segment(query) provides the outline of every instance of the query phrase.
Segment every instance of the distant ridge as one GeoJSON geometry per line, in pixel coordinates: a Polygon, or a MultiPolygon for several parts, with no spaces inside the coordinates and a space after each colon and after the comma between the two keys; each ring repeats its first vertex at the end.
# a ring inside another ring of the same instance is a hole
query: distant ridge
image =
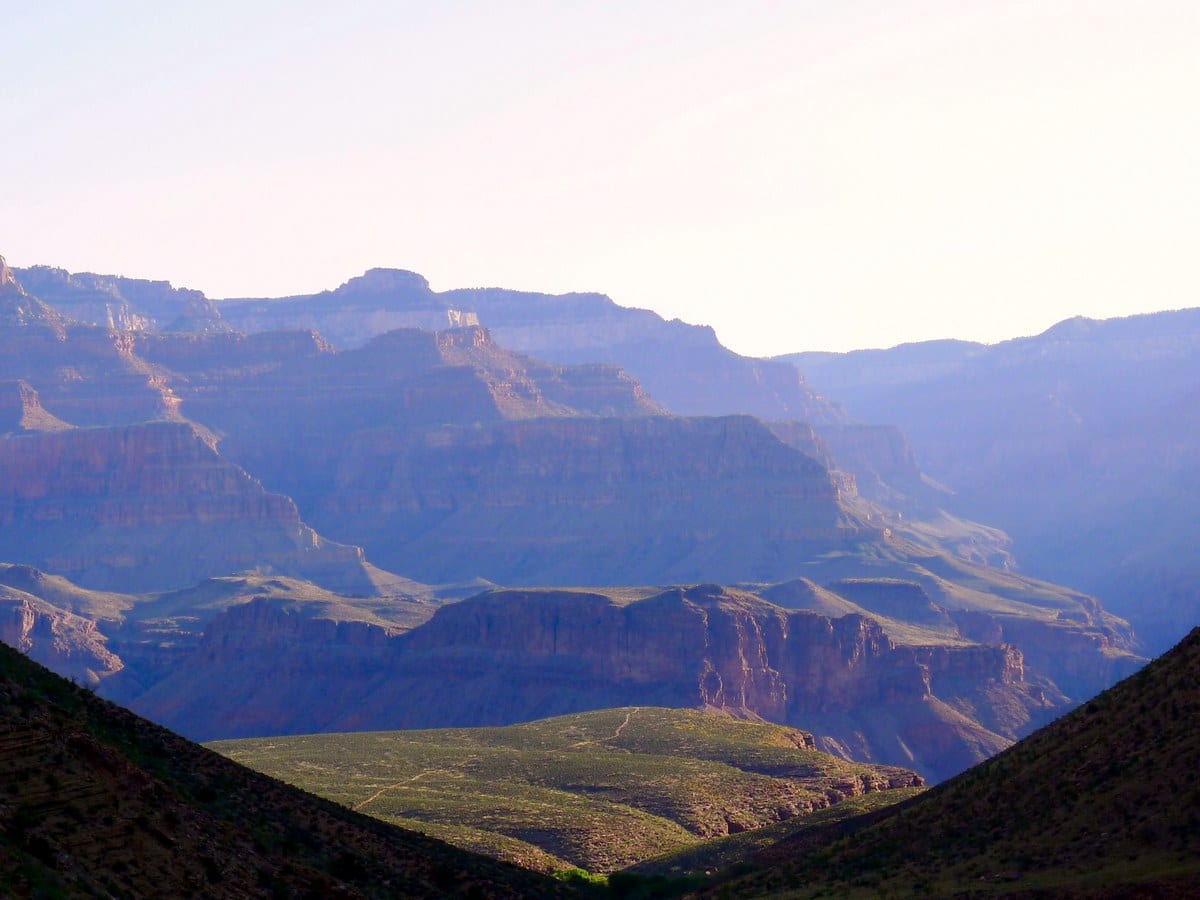
{"type": "Polygon", "coordinates": [[[23,326],[39,324],[50,326],[60,331],[66,324],[67,318],[38,299],[29,295],[18,281],[14,273],[0,255],[0,326],[6,325],[23,326]]]}

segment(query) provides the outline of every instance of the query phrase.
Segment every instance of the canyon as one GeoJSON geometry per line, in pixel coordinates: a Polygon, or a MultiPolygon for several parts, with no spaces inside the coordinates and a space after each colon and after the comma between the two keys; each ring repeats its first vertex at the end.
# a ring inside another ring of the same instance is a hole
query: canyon
{"type": "Polygon", "coordinates": [[[559,713],[650,703],[709,709],[803,727],[836,754],[914,768],[940,780],[999,749],[1143,663],[1131,628],[1086,594],[1019,574],[1017,547],[1004,531],[950,513],[952,492],[927,477],[901,428],[853,421],[785,362],[750,361],[725,351],[710,332],[619,307],[596,294],[561,298],[487,290],[436,294],[415,274],[378,269],[325,294],[271,301],[215,301],[165,283],[0,266],[0,557],[9,561],[10,637],[28,652],[186,735],[209,738],[325,730],[507,723],[559,713]],[[541,358],[526,355],[536,336],[559,342],[541,358]]]}

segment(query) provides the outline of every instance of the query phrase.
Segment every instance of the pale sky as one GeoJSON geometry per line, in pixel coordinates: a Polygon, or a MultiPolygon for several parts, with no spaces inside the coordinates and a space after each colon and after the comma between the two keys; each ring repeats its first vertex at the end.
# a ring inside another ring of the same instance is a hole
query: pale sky
{"type": "Polygon", "coordinates": [[[620,303],[715,327],[724,344],[750,355],[877,346],[944,336],[989,341],[1037,332],[1073,314],[1103,317],[1200,304],[1200,4],[1193,0],[879,0],[768,2],[359,2],[340,10],[329,2],[0,2],[0,253],[16,267],[37,264],[169,280],[217,298],[317,292],[378,265],[418,270],[438,289],[487,285],[550,292],[601,291],[620,303]]]}

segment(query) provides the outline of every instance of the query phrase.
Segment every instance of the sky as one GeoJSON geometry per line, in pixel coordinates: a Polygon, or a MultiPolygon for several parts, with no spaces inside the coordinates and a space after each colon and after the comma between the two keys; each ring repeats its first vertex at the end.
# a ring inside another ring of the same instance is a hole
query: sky
{"type": "Polygon", "coordinates": [[[619,303],[714,327],[724,344],[747,355],[876,347],[945,336],[990,342],[1038,332],[1073,314],[1100,318],[1200,304],[1200,5],[1193,0],[886,0],[514,2],[258,2],[1,2],[0,253],[15,267],[35,264],[167,280],[217,298],[314,293],[378,265],[417,270],[438,290],[488,285],[548,292],[601,291],[619,303]]]}

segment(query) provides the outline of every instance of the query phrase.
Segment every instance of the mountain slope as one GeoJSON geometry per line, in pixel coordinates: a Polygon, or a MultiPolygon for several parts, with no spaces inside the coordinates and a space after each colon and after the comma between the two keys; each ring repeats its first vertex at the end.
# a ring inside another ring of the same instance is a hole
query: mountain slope
{"type": "Polygon", "coordinates": [[[1170,652],[1126,680],[999,755],[901,807],[825,829],[812,829],[760,855],[757,873],[711,888],[716,896],[913,896],[988,895],[1119,897],[1185,897],[1200,892],[1200,714],[1200,628],[1170,652]]]}
{"type": "Polygon", "coordinates": [[[168,896],[243,897],[312,896],[335,897],[556,896],[564,893],[553,881],[380,823],[275,782],[163,730],[68,683],[6,647],[0,646],[0,775],[6,789],[0,805],[0,892],[8,896],[168,896]]]}

